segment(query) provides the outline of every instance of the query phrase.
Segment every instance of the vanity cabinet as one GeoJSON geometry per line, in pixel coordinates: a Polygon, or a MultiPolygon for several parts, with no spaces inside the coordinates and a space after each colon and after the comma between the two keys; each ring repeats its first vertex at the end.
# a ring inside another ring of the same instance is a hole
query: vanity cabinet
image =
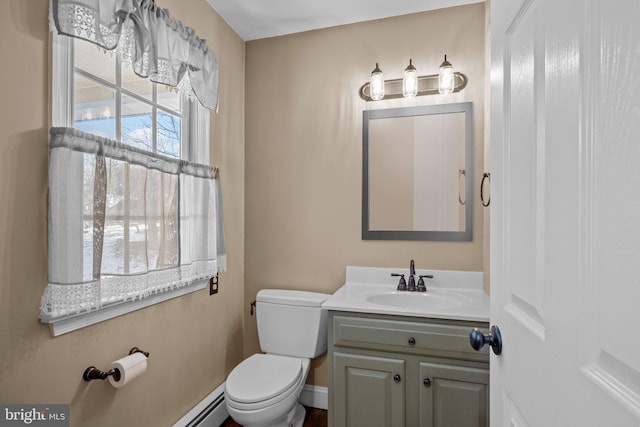
{"type": "Polygon", "coordinates": [[[405,389],[402,379],[405,374],[405,362],[402,358],[372,356],[343,353],[333,354],[334,368],[338,374],[334,376],[334,388],[343,392],[339,404],[333,407],[335,412],[333,418],[342,421],[333,425],[364,426],[373,426],[382,425],[396,427],[404,427],[405,411],[404,407],[405,389]]]}
{"type": "Polygon", "coordinates": [[[329,370],[329,425],[334,427],[385,426],[466,427],[485,427],[489,425],[489,354],[487,349],[477,353],[469,344],[469,333],[473,327],[488,328],[488,323],[330,311],[328,360],[329,370]]]}

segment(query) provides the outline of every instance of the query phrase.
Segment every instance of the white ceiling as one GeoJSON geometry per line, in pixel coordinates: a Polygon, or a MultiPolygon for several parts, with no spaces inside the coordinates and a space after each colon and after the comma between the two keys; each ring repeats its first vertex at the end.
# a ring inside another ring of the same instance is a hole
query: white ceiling
{"type": "Polygon", "coordinates": [[[484,0],[207,0],[211,5],[239,35],[245,41],[282,35],[352,23],[408,14],[483,1],[484,0]]]}

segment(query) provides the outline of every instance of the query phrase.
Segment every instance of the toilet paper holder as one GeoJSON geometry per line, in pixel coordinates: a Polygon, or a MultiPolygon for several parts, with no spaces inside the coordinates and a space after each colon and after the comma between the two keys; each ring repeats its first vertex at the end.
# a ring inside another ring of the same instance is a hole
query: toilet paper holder
{"type": "MultiPolygon", "coordinates": [[[[116,381],[120,381],[121,374],[119,369],[115,368],[108,371],[104,371],[100,370],[94,366],[90,366],[86,368],[82,376],[83,380],[87,382],[93,380],[104,380],[110,376],[113,376],[116,381]]],[[[137,347],[133,347],[129,352],[129,356],[135,353],[141,353],[148,358],[150,353],[142,350],[137,347]]]]}

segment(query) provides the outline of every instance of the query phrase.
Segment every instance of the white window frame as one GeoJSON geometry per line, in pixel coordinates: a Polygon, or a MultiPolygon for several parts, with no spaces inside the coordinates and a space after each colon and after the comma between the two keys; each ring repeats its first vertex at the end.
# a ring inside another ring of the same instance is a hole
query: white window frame
{"type": "MultiPolygon", "coordinates": [[[[74,59],[74,45],[72,37],[61,35],[54,29],[52,33],[52,127],[73,127],[74,59]]],[[[54,337],[146,307],[202,289],[207,286],[207,280],[202,280],[187,286],[151,296],[145,299],[120,303],[89,312],[51,321],[51,329],[54,337]]],[[[197,101],[182,103],[183,113],[181,143],[181,158],[185,160],[210,165],[210,112],[197,101]]],[[[65,224],[65,233],[70,236],[82,246],[82,227],[83,221],[81,209],[78,216],[69,215],[65,224]]],[[[80,187],[69,192],[69,197],[78,197],[78,203],[81,203],[82,187],[82,168],[67,172],[77,177],[69,182],[77,182],[80,187]]],[[[68,270],[67,266],[75,264],[82,268],[82,257],[75,256],[75,251],[67,254],[64,270],[68,270]]],[[[54,271],[63,266],[49,265],[49,272],[54,271]]]]}
{"type": "MultiPolygon", "coordinates": [[[[74,57],[73,37],[58,35],[55,28],[52,33],[53,40],[52,49],[52,127],[73,127],[74,57]]],[[[183,117],[181,141],[181,158],[197,163],[210,165],[209,153],[210,119],[210,112],[196,100],[189,102],[183,101],[183,117]]]]}

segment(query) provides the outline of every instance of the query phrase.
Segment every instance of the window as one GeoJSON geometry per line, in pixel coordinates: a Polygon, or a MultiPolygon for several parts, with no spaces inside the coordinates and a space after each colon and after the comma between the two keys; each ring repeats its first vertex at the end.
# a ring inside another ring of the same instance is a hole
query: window
{"type": "MultiPolygon", "coordinates": [[[[122,64],[117,55],[106,53],[90,42],[72,38],[74,71],[73,76],[73,128],[117,141],[147,151],[181,159],[181,147],[188,146],[188,132],[183,136],[183,118],[188,124],[188,102],[176,91],[137,76],[130,66],[122,64]]],[[[103,271],[114,274],[135,274],[146,270],[146,257],[157,259],[157,249],[160,244],[157,231],[162,225],[161,219],[156,216],[142,216],[141,195],[146,180],[136,179],[126,180],[127,175],[136,174],[136,168],[128,168],[127,174],[117,174],[123,182],[113,187],[121,190],[107,194],[107,209],[102,246],[103,271]],[[141,245],[151,246],[151,250],[141,251],[135,248],[141,245]],[[127,209],[124,205],[125,201],[139,206],[127,209]]],[[[83,213],[84,264],[93,263],[93,220],[91,198],[86,198],[83,213]]],[[[83,181],[91,181],[96,162],[89,159],[84,164],[83,181]]],[[[92,267],[86,264],[83,268],[84,275],[91,274],[92,267]]]]}
{"type": "Polygon", "coordinates": [[[221,230],[221,205],[219,181],[213,179],[213,168],[201,165],[209,163],[209,111],[196,100],[187,100],[174,89],[138,76],[115,55],[106,53],[89,41],[59,35],[53,30],[52,136],[49,175],[50,199],[49,236],[49,284],[42,299],[41,321],[53,324],[53,334],[57,335],[205,287],[205,279],[224,267],[226,262],[221,230]],[[66,193],[61,197],[56,196],[62,189],[66,193]],[[105,184],[96,184],[106,176],[105,184]]]}
{"type": "Polygon", "coordinates": [[[74,61],[73,86],[73,128],[85,131],[108,138],[152,152],[174,157],[181,158],[181,141],[188,142],[188,135],[183,135],[183,119],[188,117],[189,107],[178,92],[166,86],[157,84],[135,74],[131,66],[123,65],[116,55],[102,52],[100,48],[85,40],[73,39],[73,57],[74,61]]]}
{"type": "Polygon", "coordinates": [[[114,52],[105,52],[94,44],[85,40],[57,35],[54,30],[53,69],[54,91],[53,125],[73,128],[118,141],[151,152],[209,165],[209,111],[194,99],[188,101],[175,89],[165,85],[154,83],[135,74],[130,65],[122,64],[114,52]]]}

